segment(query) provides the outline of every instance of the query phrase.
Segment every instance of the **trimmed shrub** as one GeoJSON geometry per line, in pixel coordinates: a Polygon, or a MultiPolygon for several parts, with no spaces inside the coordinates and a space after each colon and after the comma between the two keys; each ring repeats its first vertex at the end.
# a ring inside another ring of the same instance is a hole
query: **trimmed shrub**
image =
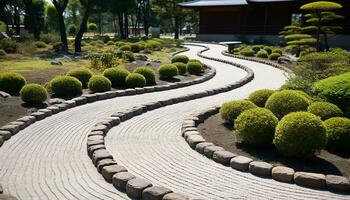
{"type": "Polygon", "coordinates": [[[203,66],[201,63],[195,62],[188,62],[187,65],[187,69],[190,74],[199,75],[204,71],[203,66]]]}
{"type": "Polygon", "coordinates": [[[133,53],[130,51],[124,51],[122,55],[122,57],[125,61],[126,60],[130,62],[135,61],[135,57],[133,53]]]}
{"type": "Polygon", "coordinates": [[[28,104],[39,104],[47,100],[48,94],[45,88],[42,86],[41,85],[32,83],[33,84],[28,84],[23,87],[20,92],[21,99],[28,104]]]}
{"type": "Polygon", "coordinates": [[[151,49],[154,50],[160,50],[162,48],[162,44],[160,42],[153,40],[147,40],[146,42],[146,46],[151,49]]]}
{"type": "Polygon", "coordinates": [[[328,142],[327,146],[329,149],[341,151],[345,152],[349,152],[350,150],[350,119],[341,117],[335,117],[327,120],[323,123],[326,129],[327,136],[328,138],[328,142]]]}
{"type": "Polygon", "coordinates": [[[103,77],[104,76],[110,80],[112,84],[113,87],[117,87],[126,86],[126,82],[125,81],[126,77],[131,73],[125,69],[115,68],[108,68],[110,69],[106,69],[103,73],[103,77]]]}
{"type": "Polygon", "coordinates": [[[278,49],[274,49],[273,48],[272,53],[277,53],[281,55],[283,54],[282,50],[278,49]]]}
{"type": "Polygon", "coordinates": [[[203,64],[200,60],[196,59],[189,59],[188,63],[189,62],[195,62],[199,63],[203,65],[203,64]]]}
{"type": "Polygon", "coordinates": [[[131,51],[131,46],[129,45],[124,45],[120,47],[120,50],[125,51],[131,51]]]}
{"type": "Polygon", "coordinates": [[[272,48],[267,46],[266,46],[262,49],[264,50],[270,55],[272,52],[272,48]]]}
{"type": "Polygon", "coordinates": [[[161,79],[167,79],[172,78],[177,75],[179,74],[178,70],[176,66],[177,65],[171,64],[163,64],[162,66],[161,64],[158,70],[159,75],[161,79]]]}
{"type": "Polygon", "coordinates": [[[269,55],[268,59],[271,60],[278,60],[278,58],[282,55],[278,53],[273,53],[269,55]]]}
{"type": "Polygon", "coordinates": [[[36,41],[35,44],[36,47],[39,48],[46,48],[46,43],[42,41],[36,41]]]}
{"type": "Polygon", "coordinates": [[[282,90],[284,91],[279,91],[274,93],[270,96],[266,102],[265,107],[272,111],[278,118],[282,118],[285,115],[292,112],[301,111],[306,111],[308,107],[311,102],[304,96],[299,92],[298,91],[290,90],[282,90]]]}
{"type": "Polygon", "coordinates": [[[312,89],[316,96],[327,101],[337,105],[338,106],[342,109],[345,109],[348,105],[349,107],[350,97],[350,73],[346,73],[338,76],[329,77],[329,78],[319,81],[315,83],[312,89]]]}
{"type": "Polygon", "coordinates": [[[7,55],[7,53],[2,49],[0,49],[0,57],[3,57],[7,55]]]}
{"type": "Polygon", "coordinates": [[[11,39],[4,39],[0,41],[0,49],[2,49],[7,53],[16,53],[18,50],[18,46],[17,42],[11,39]]]}
{"type": "Polygon", "coordinates": [[[260,50],[256,55],[257,57],[262,58],[268,58],[268,54],[267,51],[263,50],[260,50]]]}
{"type": "Polygon", "coordinates": [[[243,111],[254,108],[257,108],[257,106],[253,103],[249,101],[245,100],[234,100],[236,101],[232,101],[224,103],[221,108],[220,111],[221,118],[225,120],[226,122],[230,123],[234,123],[234,122],[236,119],[243,111]]]}
{"type": "Polygon", "coordinates": [[[272,144],[274,136],[275,128],[278,123],[278,118],[274,116],[272,112],[267,109],[263,108],[255,108],[244,111],[240,114],[234,122],[235,133],[238,137],[242,138],[243,142],[250,145],[259,147],[262,146],[267,146],[272,144]]]}
{"type": "Polygon", "coordinates": [[[141,49],[139,44],[135,43],[131,43],[133,44],[130,44],[131,50],[133,53],[137,53],[140,52],[140,48],[141,49]]]}
{"type": "Polygon", "coordinates": [[[313,114],[306,112],[294,112],[287,115],[281,119],[276,128],[274,143],[278,151],[287,157],[308,158],[314,156],[315,153],[325,147],[327,143],[327,139],[326,130],[320,118],[313,114]]]}
{"type": "Polygon", "coordinates": [[[334,104],[326,102],[317,102],[310,104],[310,105],[307,110],[307,111],[321,117],[322,120],[326,120],[333,117],[339,117],[343,115],[343,113],[341,109],[340,109],[334,104]]]}
{"type": "Polygon", "coordinates": [[[262,89],[254,92],[249,95],[248,99],[256,105],[260,107],[265,107],[265,104],[267,100],[275,91],[268,89],[262,89]]]}
{"type": "Polygon", "coordinates": [[[172,64],[176,65],[177,68],[180,75],[182,75],[186,74],[188,70],[187,69],[187,65],[181,62],[177,62],[172,64]]]}
{"type": "Polygon", "coordinates": [[[88,85],[89,90],[91,90],[93,92],[105,92],[111,90],[111,85],[112,85],[110,80],[103,76],[99,75],[95,75],[90,78],[88,85]]]}
{"type": "Polygon", "coordinates": [[[246,47],[247,48],[242,49],[240,52],[241,55],[249,57],[253,57],[255,55],[255,51],[250,48],[246,47]]]}
{"type": "Polygon", "coordinates": [[[152,85],[156,83],[155,78],[156,75],[154,70],[152,68],[148,67],[137,67],[134,71],[134,73],[136,73],[140,74],[144,76],[146,80],[146,85],[152,85]]]}
{"type": "Polygon", "coordinates": [[[146,79],[143,75],[136,73],[131,73],[126,77],[126,81],[127,87],[132,88],[140,87],[144,87],[146,84],[146,79]]]}
{"type": "Polygon", "coordinates": [[[83,87],[86,87],[89,81],[89,80],[93,75],[91,71],[87,69],[83,68],[76,68],[71,70],[65,75],[70,76],[77,78],[80,82],[81,82],[83,87]]]}
{"type": "Polygon", "coordinates": [[[254,45],[250,48],[253,50],[257,53],[258,52],[265,47],[263,46],[265,45],[254,45]]]}
{"type": "Polygon", "coordinates": [[[106,44],[109,46],[114,45],[115,45],[114,41],[108,41],[106,44]]]}
{"type": "Polygon", "coordinates": [[[17,95],[25,84],[26,84],[26,82],[25,78],[21,75],[17,73],[3,73],[5,74],[0,74],[0,91],[3,91],[13,95],[17,95]]]}
{"type": "Polygon", "coordinates": [[[183,55],[175,55],[171,60],[172,64],[173,63],[179,62],[187,64],[189,60],[189,58],[187,56],[183,55]]]}
{"type": "Polygon", "coordinates": [[[77,95],[82,93],[82,84],[77,78],[69,76],[58,76],[53,79],[52,79],[50,83],[52,92],[57,95],[60,96],[64,97],[67,96],[72,96],[77,95]]]}

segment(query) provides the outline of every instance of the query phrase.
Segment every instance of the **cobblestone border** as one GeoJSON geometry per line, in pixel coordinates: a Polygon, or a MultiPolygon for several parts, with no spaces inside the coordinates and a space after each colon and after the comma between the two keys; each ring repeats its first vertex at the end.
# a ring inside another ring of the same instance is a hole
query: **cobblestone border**
{"type": "Polygon", "coordinates": [[[255,161],[251,158],[235,154],[226,150],[220,146],[216,146],[212,143],[206,141],[198,130],[197,126],[211,116],[217,114],[219,111],[220,107],[213,107],[201,112],[194,113],[183,121],[182,128],[182,135],[191,148],[202,154],[210,159],[239,171],[247,172],[260,177],[271,178],[279,182],[292,183],[308,188],[325,190],[326,189],[333,192],[344,193],[350,193],[350,183],[349,179],[343,176],[329,175],[306,172],[295,172],[295,170],[291,168],[283,166],[274,166],[269,163],[260,161],[255,161]]]}

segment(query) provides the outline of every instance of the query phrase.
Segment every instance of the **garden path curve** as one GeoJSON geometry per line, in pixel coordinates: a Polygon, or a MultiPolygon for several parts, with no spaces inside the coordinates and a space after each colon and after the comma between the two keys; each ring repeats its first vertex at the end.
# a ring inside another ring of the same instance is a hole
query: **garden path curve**
{"type": "MultiPolygon", "coordinates": [[[[245,98],[251,92],[257,89],[266,88],[277,89],[286,79],[282,71],[263,64],[222,56],[221,52],[225,47],[213,44],[204,44],[212,49],[203,54],[211,57],[220,58],[243,64],[251,68],[255,74],[255,79],[247,85],[229,92],[173,105],[158,109],[133,118],[110,130],[106,140],[106,146],[116,160],[134,174],[147,179],[156,185],[165,186],[177,192],[204,199],[311,199],[346,199],[346,196],[333,194],[329,192],[312,190],[289,184],[280,183],[269,179],[263,179],[225,167],[210,160],[190,149],[181,136],[180,128],[183,118],[194,111],[205,109],[214,105],[219,105],[226,100],[245,98]]],[[[0,180],[5,192],[22,199],[129,199],[124,193],[118,191],[110,184],[106,182],[96,170],[86,152],[86,138],[94,124],[116,112],[138,105],[157,100],[162,100],[212,88],[216,88],[236,81],[245,76],[247,72],[226,64],[199,58],[217,69],[217,75],[209,81],[188,87],[165,91],[132,96],[119,97],[73,108],[35,123],[14,136],[0,148],[0,180]]],[[[194,58],[201,47],[188,46],[191,50],[184,53],[194,58]]]]}

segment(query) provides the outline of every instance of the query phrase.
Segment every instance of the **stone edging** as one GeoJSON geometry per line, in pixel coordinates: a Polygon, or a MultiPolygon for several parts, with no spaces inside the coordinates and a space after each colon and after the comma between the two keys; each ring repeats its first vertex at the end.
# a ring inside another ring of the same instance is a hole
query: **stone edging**
{"type": "Polygon", "coordinates": [[[342,176],[330,175],[326,175],[317,173],[301,172],[295,172],[294,169],[282,166],[274,166],[269,163],[260,161],[255,161],[249,157],[241,156],[225,150],[225,149],[219,146],[216,146],[212,143],[206,141],[198,130],[197,126],[211,116],[217,114],[219,111],[220,107],[213,107],[201,112],[194,113],[183,121],[182,128],[182,135],[191,148],[202,154],[210,159],[227,166],[231,166],[233,169],[246,172],[248,171],[252,174],[260,177],[271,178],[279,182],[294,183],[300,186],[316,189],[326,189],[335,192],[346,193],[350,192],[350,182],[348,178],[342,176]]]}
{"type": "MultiPolygon", "coordinates": [[[[97,101],[118,97],[155,92],[162,91],[184,87],[190,86],[196,84],[202,83],[211,79],[216,75],[216,69],[209,66],[210,71],[202,76],[193,80],[186,81],[175,83],[171,83],[164,85],[147,86],[142,88],[131,88],[123,90],[109,91],[101,93],[87,94],[82,95],[73,99],[64,101],[63,103],[57,104],[52,105],[44,109],[40,109],[36,112],[30,114],[30,115],[20,118],[1,127],[0,128],[0,148],[2,144],[20,131],[32,124],[45,118],[58,113],[74,107],[97,101]]],[[[186,48],[171,54],[174,55],[185,52],[190,50],[186,48]]]]}

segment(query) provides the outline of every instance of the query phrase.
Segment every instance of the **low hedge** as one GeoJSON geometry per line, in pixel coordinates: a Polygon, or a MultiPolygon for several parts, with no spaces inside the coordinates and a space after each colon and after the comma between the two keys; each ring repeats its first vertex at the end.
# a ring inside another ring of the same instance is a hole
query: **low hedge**
{"type": "Polygon", "coordinates": [[[315,153],[319,151],[325,147],[327,143],[327,139],[326,130],[320,118],[313,114],[306,112],[293,112],[283,117],[277,126],[275,134],[274,143],[278,151],[287,157],[308,158],[313,157],[315,153]]]}
{"type": "Polygon", "coordinates": [[[50,87],[52,91],[55,95],[63,97],[70,96],[74,96],[82,93],[82,84],[77,78],[69,76],[58,76],[53,79],[52,79],[50,83],[50,87]]]}
{"type": "Polygon", "coordinates": [[[234,122],[235,133],[238,137],[242,138],[243,142],[250,145],[259,147],[262,146],[266,146],[271,145],[274,137],[275,128],[278,123],[278,118],[274,116],[272,112],[267,109],[263,108],[252,108],[241,113],[234,122]]]}
{"type": "Polygon", "coordinates": [[[131,73],[128,70],[119,68],[108,68],[110,69],[106,69],[103,73],[103,77],[104,76],[110,80],[112,84],[112,86],[116,88],[117,87],[121,87],[126,86],[125,78],[131,73]]]}
{"type": "Polygon", "coordinates": [[[77,78],[82,84],[84,88],[85,87],[86,87],[89,81],[89,80],[93,75],[91,71],[87,69],[83,68],[76,68],[71,70],[65,75],[70,76],[77,78]]]}
{"type": "Polygon", "coordinates": [[[254,92],[249,95],[248,99],[256,105],[260,107],[265,107],[265,104],[268,98],[275,92],[274,90],[266,89],[262,89],[254,92]]]}
{"type": "Polygon", "coordinates": [[[185,64],[181,62],[175,62],[177,63],[173,63],[177,68],[180,75],[183,75],[187,73],[188,72],[187,68],[187,64],[185,64]]]}
{"type": "Polygon", "coordinates": [[[4,74],[0,74],[0,91],[3,91],[13,95],[18,95],[23,86],[27,83],[26,82],[25,78],[21,75],[17,73],[2,73],[4,74]]]}
{"type": "Polygon", "coordinates": [[[349,153],[350,149],[350,119],[341,117],[335,117],[327,120],[323,123],[326,129],[327,136],[328,138],[328,142],[327,147],[332,150],[340,151],[349,153]]]}
{"type": "Polygon", "coordinates": [[[25,103],[30,104],[39,104],[47,100],[48,94],[45,88],[42,86],[38,84],[31,83],[26,85],[21,89],[20,94],[21,98],[25,103]]]}
{"type": "Polygon", "coordinates": [[[168,79],[172,78],[177,75],[179,74],[178,70],[176,66],[177,65],[171,64],[163,64],[162,66],[161,64],[158,70],[158,74],[159,73],[161,79],[168,79]]]}
{"type": "Polygon", "coordinates": [[[326,102],[317,102],[310,104],[310,105],[307,110],[309,112],[321,117],[322,120],[326,120],[333,117],[339,117],[343,115],[343,113],[341,109],[337,106],[334,104],[326,102]]]}
{"type": "Polygon", "coordinates": [[[171,60],[172,63],[181,62],[187,64],[189,60],[189,58],[187,56],[183,55],[175,55],[171,60]]]}
{"type": "Polygon", "coordinates": [[[228,123],[234,123],[234,121],[243,111],[254,108],[257,108],[257,106],[253,103],[249,101],[245,100],[234,100],[236,101],[232,101],[224,103],[220,109],[220,114],[222,119],[223,119],[228,123]]]}
{"type": "Polygon", "coordinates": [[[126,81],[127,87],[132,88],[140,87],[144,87],[146,84],[146,79],[143,75],[136,73],[131,73],[126,77],[126,81]]]}
{"type": "Polygon", "coordinates": [[[190,74],[197,75],[201,75],[199,74],[203,73],[204,69],[202,64],[197,62],[188,62],[187,65],[187,69],[190,74]]]}
{"type": "Polygon", "coordinates": [[[101,75],[96,75],[91,77],[88,83],[88,88],[93,92],[105,92],[111,90],[112,83],[111,82],[109,79],[101,75]]]}
{"type": "Polygon", "coordinates": [[[138,73],[144,76],[146,80],[146,85],[154,85],[156,83],[155,76],[156,78],[156,74],[155,72],[152,68],[148,67],[137,67],[134,71],[134,73],[138,73]]]}

